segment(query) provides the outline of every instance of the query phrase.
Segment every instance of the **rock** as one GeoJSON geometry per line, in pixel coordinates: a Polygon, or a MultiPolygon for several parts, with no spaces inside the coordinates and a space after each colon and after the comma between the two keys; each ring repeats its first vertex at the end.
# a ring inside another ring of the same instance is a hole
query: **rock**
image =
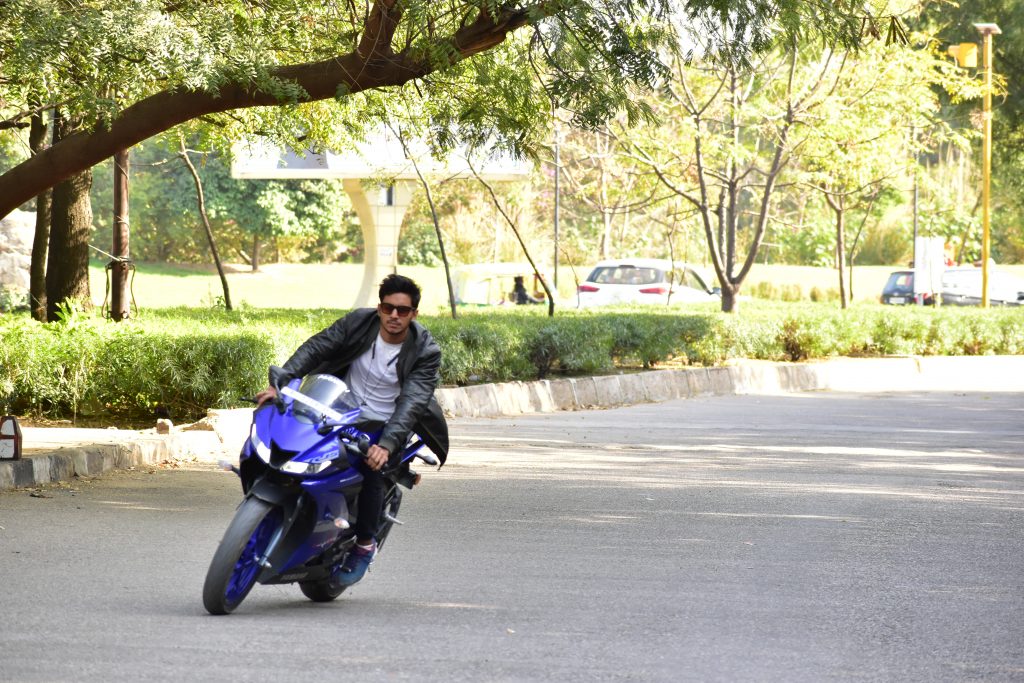
{"type": "Polygon", "coordinates": [[[208,417],[191,424],[180,426],[181,431],[215,431],[215,427],[210,417],[208,417]]]}
{"type": "Polygon", "coordinates": [[[32,245],[35,229],[35,213],[16,210],[0,220],[0,288],[10,288],[28,291],[30,282],[29,277],[32,245]]]}
{"type": "Polygon", "coordinates": [[[173,429],[173,423],[168,419],[158,419],[156,423],[156,432],[159,434],[169,434],[173,429]]]}

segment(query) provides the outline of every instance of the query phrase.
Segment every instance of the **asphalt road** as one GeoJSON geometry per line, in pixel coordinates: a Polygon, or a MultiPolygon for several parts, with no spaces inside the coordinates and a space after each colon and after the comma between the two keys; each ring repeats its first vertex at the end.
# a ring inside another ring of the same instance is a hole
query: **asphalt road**
{"type": "Polygon", "coordinates": [[[201,589],[207,565],[240,496],[234,475],[205,469],[154,468],[34,491],[0,492],[0,681],[274,680],[447,681],[1024,681],[1024,395],[809,395],[710,398],[595,412],[452,422],[455,448],[449,464],[404,499],[405,526],[397,528],[365,581],[329,605],[310,604],[294,586],[257,587],[233,616],[211,618],[201,607],[201,589]]]}

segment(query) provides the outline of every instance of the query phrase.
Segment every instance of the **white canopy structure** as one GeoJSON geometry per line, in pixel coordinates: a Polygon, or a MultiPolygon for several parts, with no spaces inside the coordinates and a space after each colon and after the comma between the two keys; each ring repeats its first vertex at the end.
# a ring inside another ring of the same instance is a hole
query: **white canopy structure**
{"type": "MultiPolygon", "coordinates": [[[[356,307],[377,305],[376,292],[379,281],[388,274],[396,272],[398,263],[398,242],[403,219],[419,180],[413,163],[406,157],[400,142],[390,132],[380,132],[346,153],[307,151],[304,155],[261,141],[238,144],[233,150],[232,177],[243,179],[283,179],[340,178],[360,221],[364,240],[364,273],[359,291],[352,305],[356,307]]],[[[422,142],[410,142],[410,154],[414,155],[422,173],[447,177],[474,177],[464,154],[454,154],[444,161],[435,160],[422,142]]],[[[527,163],[506,157],[474,161],[474,167],[483,179],[494,182],[524,179],[531,170],[527,163]]]]}

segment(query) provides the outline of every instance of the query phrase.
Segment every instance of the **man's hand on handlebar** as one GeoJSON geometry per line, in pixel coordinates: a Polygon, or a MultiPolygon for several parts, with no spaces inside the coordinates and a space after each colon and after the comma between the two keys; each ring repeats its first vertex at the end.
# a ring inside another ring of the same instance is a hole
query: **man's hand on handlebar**
{"type": "MultiPolygon", "coordinates": [[[[387,465],[389,461],[389,452],[384,448],[375,444],[370,446],[366,452],[365,460],[370,469],[375,471],[379,471],[387,465]]],[[[255,399],[258,408],[268,401],[274,401],[278,399],[279,395],[278,391],[272,386],[268,386],[266,389],[256,394],[255,399]]]]}
{"type": "Polygon", "coordinates": [[[366,454],[366,462],[372,471],[378,471],[388,464],[389,456],[387,449],[375,444],[369,447],[366,454]]]}
{"type": "Polygon", "coordinates": [[[257,408],[263,405],[265,402],[277,399],[278,395],[278,391],[272,386],[269,386],[255,396],[257,408]]]}

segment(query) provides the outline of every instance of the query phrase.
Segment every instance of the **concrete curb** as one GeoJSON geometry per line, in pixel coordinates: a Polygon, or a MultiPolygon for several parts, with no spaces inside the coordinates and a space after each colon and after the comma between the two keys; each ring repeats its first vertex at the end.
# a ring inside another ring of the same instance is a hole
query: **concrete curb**
{"type": "MultiPolygon", "coordinates": [[[[658,370],[630,374],[491,384],[438,389],[435,394],[447,417],[494,417],[611,407],[713,395],[748,394],[780,394],[823,390],[859,393],[906,391],[961,391],[1024,392],[1024,355],[1014,356],[846,358],[810,363],[737,362],[725,367],[658,370]]],[[[31,486],[83,476],[95,476],[106,471],[176,460],[214,462],[225,457],[232,459],[248,434],[252,409],[209,410],[207,418],[162,436],[151,432],[117,433],[117,443],[103,443],[109,430],[26,430],[25,447],[32,447],[33,432],[84,432],[59,449],[34,453],[21,461],[0,461],[0,490],[31,486]]]]}
{"type": "MultiPolygon", "coordinates": [[[[28,453],[23,459],[15,461],[0,461],[0,490],[36,486],[46,483],[71,480],[75,477],[93,477],[115,469],[127,469],[171,461],[215,461],[223,457],[224,447],[214,432],[177,432],[162,436],[151,432],[119,432],[117,441],[112,443],[89,443],[90,439],[85,435],[70,439],[68,445],[52,446],[53,450],[28,453]]],[[[25,447],[31,447],[33,432],[50,432],[73,431],[58,429],[25,429],[25,447]]],[[[102,432],[94,441],[105,440],[102,433],[109,430],[73,430],[80,432],[102,432]]]]}
{"type": "Polygon", "coordinates": [[[1024,391],[1024,356],[981,356],[977,357],[901,357],[860,359],[846,358],[814,363],[783,363],[743,361],[724,367],[650,371],[632,374],[507,383],[455,388],[440,388],[435,394],[446,415],[453,417],[492,417],[569,410],[614,407],[706,395],[750,394],[777,394],[825,390],[844,392],[930,391],[1024,391]]]}

